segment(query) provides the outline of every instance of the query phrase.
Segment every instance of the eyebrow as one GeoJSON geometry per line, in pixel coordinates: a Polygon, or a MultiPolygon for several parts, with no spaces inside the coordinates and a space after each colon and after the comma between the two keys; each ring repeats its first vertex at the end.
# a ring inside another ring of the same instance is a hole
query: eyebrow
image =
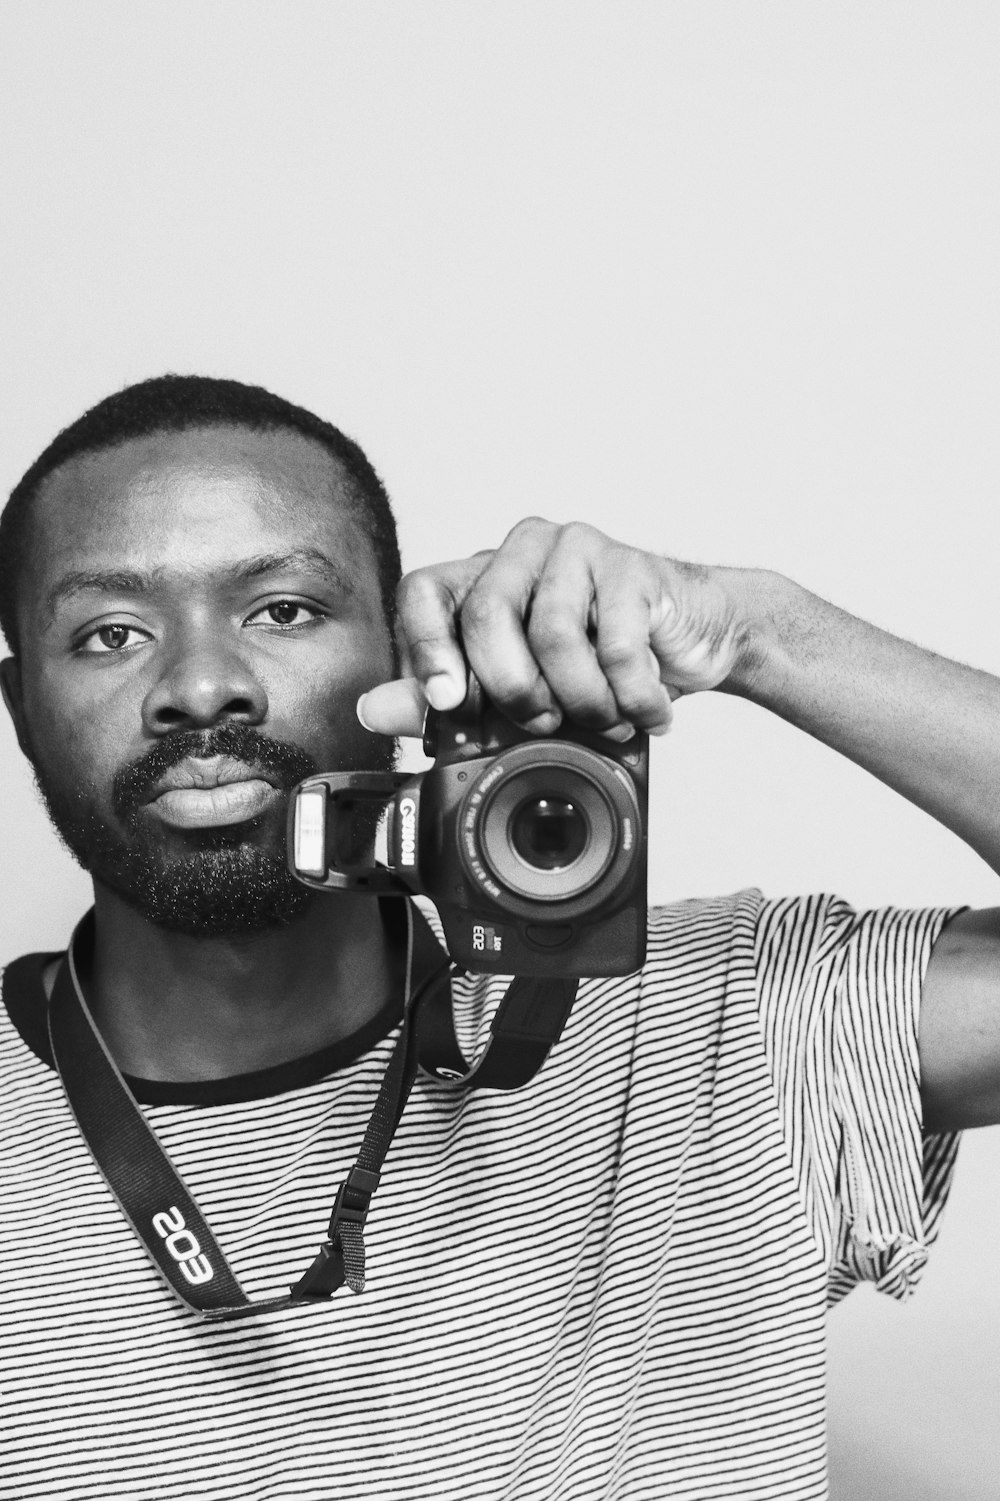
{"type": "MultiPolygon", "coordinates": [[[[64,574],[47,593],[45,602],[49,624],[53,619],[58,609],[77,596],[84,593],[149,595],[161,587],[164,575],[162,569],[139,571],[123,569],[71,570],[64,574]]],[[[346,570],[319,549],[306,546],[283,553],[261,554],[241,561],[221,571],[220,577],[227,583],[239,584],[283,572],[302,570],[317,573],[343,595],[353,595],[355,586],[346,570]]]]}

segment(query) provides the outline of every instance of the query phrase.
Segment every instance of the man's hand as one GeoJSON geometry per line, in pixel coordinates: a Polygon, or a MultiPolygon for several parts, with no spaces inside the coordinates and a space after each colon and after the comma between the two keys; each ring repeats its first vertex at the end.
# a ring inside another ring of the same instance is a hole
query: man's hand
{"type": "Polygon", "coordinates": [[[369,729],[386,734],[419,734],[427,702],[441,711],[456,708],[466,695],[469,669],[494,705],[531,733],[551,734],[564,718],[622,741],[639,728],[658,735],[670,727],[673,697],[722,684],[734,668],[744,635],[731,599],[714,571],[677,563],[625,545],[584,524],[560,525],[534,518],[519,522],[497,550],[411,572],[403,579],[398,596],[398,636],[406,679],[378,687],[367,695],[360,710],[369,729]]]}
{"type": "MultiPolygon", "coordinates": [[[[400,587],[399,638],[410,681],[377,687],[362,700],[365,723],[385,734],[419,734],[426,701],[441,709],[455,708],[465,695],[469,667],[493,701],[527,730],[547,734],[564,719],[625,739],[638,727],[657,734],[669,727],[673,697],[718,686],[744,696],[853,760],[957,833],[1000,874],[1000,799],[997,794],[1000,735],[1000,681],[990,675],[946,660],[856,619],[777,574],[756,570],[698,569],[625,546],[588,527],[529,520],[517,525],[497,551],[411,573],[400,587]]],[[[920,1030],[920,1067],[927,1126],[937,1130],[1000,1122],[1000,909],[958,917],[936,947],[926,976],[920,1030]]]]}

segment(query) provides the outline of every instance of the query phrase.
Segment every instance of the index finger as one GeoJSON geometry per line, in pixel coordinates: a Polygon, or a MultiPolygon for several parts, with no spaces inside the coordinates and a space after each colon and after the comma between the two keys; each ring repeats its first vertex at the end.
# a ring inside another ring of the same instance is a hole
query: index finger
{"type": "Polygon", "coordinates": [[[491,554],[478,554],[474,558],[411,572],[402,579],[397,597],[397,633],[404,658],[421,684],[427,701],[436,709],[444,711],[458,708],[467,692],[466,662],[458,636],[457,618],[462,603],[491,554]]]}

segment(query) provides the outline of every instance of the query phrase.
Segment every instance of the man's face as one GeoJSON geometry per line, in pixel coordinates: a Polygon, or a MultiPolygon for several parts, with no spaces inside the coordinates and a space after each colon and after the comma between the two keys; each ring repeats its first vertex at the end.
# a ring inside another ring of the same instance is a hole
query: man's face
{"type": "Polygon", "coordinates": [[[75,856],[94,877],[158,924],[195,935],[250,932],[291,919],[307,908],[311,895],[286,872],[284,836],[288,789],[315,770],[389,766],[393,747],[359,727],[353,708],[361,692],[392,675],[392,652],[371,545],[352,513],[339,468],[320,446],[294,433],[225,428],[156,435],[71,461],[49,477],[35,503],[29,568],[21,589],[21,672],[5,679],[23,743],[56,826],[75,856]]]}

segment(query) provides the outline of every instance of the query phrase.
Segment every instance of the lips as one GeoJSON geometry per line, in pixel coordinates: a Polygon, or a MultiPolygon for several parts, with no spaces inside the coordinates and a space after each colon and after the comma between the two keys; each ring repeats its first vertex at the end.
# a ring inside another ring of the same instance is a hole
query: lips
{"type": "Polygon", "coordinates": [[[205,758],[190,757],[169,768],[154,786],[147,803],[150,810],[164,822],[177,828],[200,828],[233,824],[260,816],[279,796],[279,787],[274,774],[227,755],[219,755],[205,758]]]}

